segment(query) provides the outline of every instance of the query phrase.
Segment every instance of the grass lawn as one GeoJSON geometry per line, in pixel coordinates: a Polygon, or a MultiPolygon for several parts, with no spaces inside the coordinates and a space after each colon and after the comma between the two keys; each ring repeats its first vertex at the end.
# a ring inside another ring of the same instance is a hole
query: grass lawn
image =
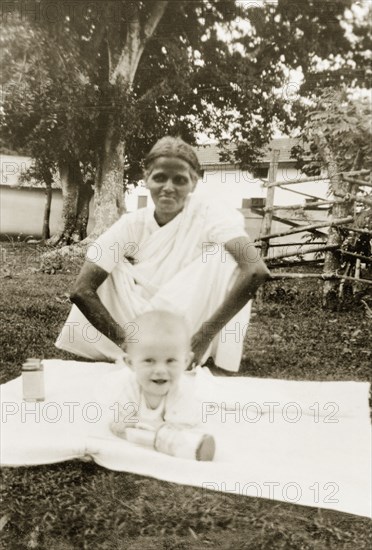
{"type": "MultiPolygon", "coordinates": [[[[58,550],[81,549],[133,550],[214,548],[221,549],[366,549],[372,547],[372,540],[369,520],[346,514],[266,500],[209,492],[124,473],[111,472],[91,463],[73,461],[55,465],[2,470],[3,501],[0,515],[0,528],[3,540],[1,548],[15,550],[32,548],[58,550]]],[[[323,311],[320,306],[320,281],[307,282],[270,283],[265,290],[265,298],[252,319],[240,374],[250,376],[315,380],[369,380],[371,361],[372,322],[367,317],[362,305],[352,301],[335,312],[323,311]]],[[[40,247],[11,244],[1,245],[3,265],[1,274],[2,300],[1,324],[2,354],[1,383],[20,375],[21,364],[26,357],[35,357],[71,359],[70,355],[55,349],[53,343],[70,307],[66,296],[79,268],[80,260],[72,261],[54,274],[38,273],[40,247]]]]}

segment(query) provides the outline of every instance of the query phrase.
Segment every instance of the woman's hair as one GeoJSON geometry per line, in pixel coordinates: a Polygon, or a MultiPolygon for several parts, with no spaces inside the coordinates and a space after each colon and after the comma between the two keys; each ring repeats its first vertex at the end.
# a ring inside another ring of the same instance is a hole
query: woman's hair
{"type": "Polygon", "coordinates": [[[157,141],[145,158],[144,160],[145,176],[149,173],[155,160],[161,157],[176,157],[188,163],[192,169],[191,172],[192,177],[196,181],[201,174],[201,167],[197,156],[193,148],[179,137],[165,136],[157,141]]]}

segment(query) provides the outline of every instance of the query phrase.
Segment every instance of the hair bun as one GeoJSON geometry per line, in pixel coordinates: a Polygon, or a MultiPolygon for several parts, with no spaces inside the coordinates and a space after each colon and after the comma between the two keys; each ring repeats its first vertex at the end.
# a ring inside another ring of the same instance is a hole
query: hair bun
{"type": "Polygon", "coordinates": [[[160,157],[176,157],[181,159],[188,163],[199,176],[201,173],[201,167],[197,156],[192,146],[187,143],[178,137],[166,136],[157,141],[145,158],[144,163],[145,169],[148,169],[150,165],[154,162],[154,160],[160,157]]]}

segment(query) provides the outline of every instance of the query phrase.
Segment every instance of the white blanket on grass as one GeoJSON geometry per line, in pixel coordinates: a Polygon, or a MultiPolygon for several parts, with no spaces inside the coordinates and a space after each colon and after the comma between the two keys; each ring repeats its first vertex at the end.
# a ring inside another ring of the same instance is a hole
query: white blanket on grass
{"type": "Polygon", "coordinates": [[[97,464],[113,470],[129,472],[210,490],[267,498],[310,506],[333,509],[363,516],[371,516],[371,437],[368,400],[369,384],[357,382],[309,382],[237,377],[214,377],[205,369],[199,369],[195,376],[195,382],[203,396],[203,431],[214,434],[216,441],[216,454],[213,462],[200,462],[172,457],[116,438],[108,430],[108,420],[113,411],[105,410],[99,397],[101,389],[120,367],[113,364],[50,360],[44,362],[47,400],[41,403],[26,403],[22,401],[22,385],[20,377],[1,386],[2,413],[1,461],[3,466],[15,466],[45,464],[90,456],[97,464]]]}

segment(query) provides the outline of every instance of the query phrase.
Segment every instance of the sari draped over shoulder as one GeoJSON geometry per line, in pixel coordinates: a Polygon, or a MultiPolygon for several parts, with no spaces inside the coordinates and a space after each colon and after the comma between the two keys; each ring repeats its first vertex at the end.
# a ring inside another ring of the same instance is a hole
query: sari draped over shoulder
{"type": "MultiPolygon", "coordinates": [[[[222,302],[234,282],[238,269],[236,262],[223,248],[223,242],[218,243],[210,241],[214,234],[210,229],[209,217],[216,218],[217,228],[223,215],[211,209],[210,205],[191,196],[183,209],[173,220],[161,227],[156,223],[153,208],[142,209],[134,213],[125,215],[96,242],[103,255],[96,263],[110,274],[97,291],[102,302],[112,316],[124,329],[128,338],[136,338],[136,327],[133,321],[138,315],[151,310],[169,310],[185,317],[194,333],[205,323],[222,302]],[[107,250],[117,246],[123,250],[129,241],[135,244],[135,264],[129,262],[124,258],[108,259],[107,250]]],[[[90,359],[118,360],[124,352],[115,344],[93,327],[77,307],[73,306],[69,316],[56,342],[57,347],[90,359]]],[[[226,370],[235,371],[239,369],[244,337],[250,316],[250,301],[224,328],[214,339],[204,358],[213,357],[217,365],[226,370]]],[[[246,234],[239,218],[238,225],[228,221],[223,232],[226,236],[225,243],[232,238],[246,234]]]]}

